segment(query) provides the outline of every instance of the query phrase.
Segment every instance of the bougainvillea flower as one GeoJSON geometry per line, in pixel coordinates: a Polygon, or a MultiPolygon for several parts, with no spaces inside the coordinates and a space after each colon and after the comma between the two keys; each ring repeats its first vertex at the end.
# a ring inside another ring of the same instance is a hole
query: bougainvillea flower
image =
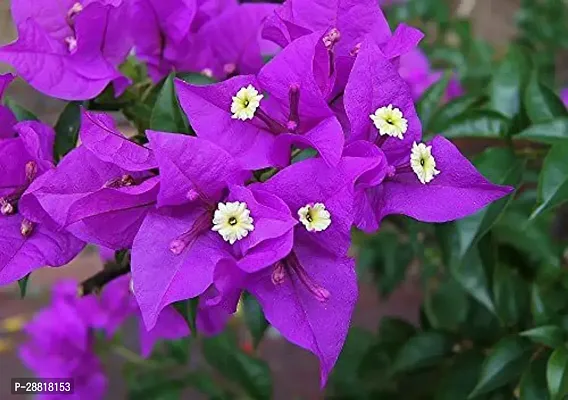
{"type": "Polygon", "coordinates": [[[284,48],[299,37],[313,32],[335,28],[339,33],[340,37],[336,46],[337,53],[341,55],[347,55],[360,43],[367,34],[372,34],[377,43],[385,43],[389,38],[391,33],[388,23],[377,2],[373,0],[336,0],[332,1],[308,0],[287,0],[281,8],[267,20],[263,33],[266,38],[272,40],[284,48]]]}
{"type": "Polygon", "coordinates": [[[336,168],[329,168],[321,158],[306,160],[287,167],[266,182],[253,184],[248,187],[232,187],[229,200],[246,203],[255,222],[255,229],[244,239],[233,246],[236,253],[236,260],[224,260],[217,265],[214,282],[220,297],[224,297],[228,307],[234,308],[239,290],[247,290],[258,299],[269,322],[288,340],[314,353],[320,359],[322,386],[339,355],[348,330],[351,316],[357,297],[357,286],[354,262],[347,254],[350,244],[350,229],[353,222],[353,185],[355,180],[379,165],[376,159],[347,157],[342,159],[336,168]]]}
{"type": "Polygon", "coordinates": [[[356,200],[358,210],[368,210],[359,214],[357,226],[366,231],[374,231],[383,217],[390,214],[403,214],[425,222],[445,222],[465,217],[511,192],[513,188],[495,185],[487,181],[451,143],[442,137],[436,137],[426,145],[421,142],[421,126],[414,107],[410,88],[398,74],[394,65],[380,52],[375,44],[365,41],[359,53],[345,91],[344,104],[351,128],[351,139],[360,139],[372,142],[383,152],[386,162],[382,170],[374,170],[378,174],[372,187],[359,191],[356,200]]]}
{"type": "MultiPolygon", "coordinates": [[[[400,56],[399,63],[399,73],[404,80],[408,83],[412,91],[414,100],[418,100],[426,90],[433,84],[439,81],[443,77],[443,72],[431,69],[427,56],[417,47],[406,53],[400,56]]],[[[463,89],[458,79],[454,76],[450,80],[445,96],[445,100],[448,101],[463,94],[463,89]]]]}
{"type": "MultiPolygon", "coordinates": [[[[195,297],[205,292],[212,282],[214,267],[221,258],[230,257],[230,245],[220,233],[212,230],[215,211],[225,199],[227,186],[234,184],[243,184],[246,177],[233,157],[216,145],[203,139],[182,135],[148,131],[148,137],[160,169],[160,190],[158,196],[158,209],[149,212],[135,238],[132,250],[132,274],[135,294],[148,330],[153,328],[160,312],[165,306],[176,301],[195,297]]],[[[237,225],[242,214],[234,217],[237,225]]]]}
{"type": "Polygon", "coordinates": [[[134,238],[148,210],[155,206],[160,179],[150,171],[157,166],[152,151],[127,139],[116,128],[112,118],[104,114],[90,113],[83,113],[80,135],[82,145],[72,151],[62,159],[56,169],[50,171],[35,182],[30,188],[22,200],[33,214],[37,216],[47,214],[57,228],[67,230],[83,240],[117,250],[131,247],[134,238]]]}
{"type": "Polygon", "coordinates": [[[51,128],[39,122],[20,122],[13,126],[15,137],[0,139],[0,210],[0,285],[9,283],[21,278],[36,269],[45,266],[60,266],[72,261],[85,244],[67,232],[62,232],[55,229],[44,218],[35,218],[23,203],[25,193],[29,186],[38,180],[53,167],[53,146],[55,135],[51,128]]]}
{"type": "Polygon", "coordinates": [[[263,20],[276,9],[277,5],[267,4],[247,4],[239,5],[236,1],[226,0],[197,1],[193,0],[169,0],[165,3],[157,0],[136,0],[132,5],[133,20],[141,23],[134,24],[137,56],[147,63],[152,80],[158,81],[173,70],[184,72],[197,72],[221,79],[238,74],[256,73],[263,65],[262,55],[266,48],[260,36],[260,30],[263,20]]]}
{"type": "Polygon", "coordinates": [[[333,50],[334,54],[339,57],[355,55],[364,39],[369,38],[382,47],[383,51],[388,58],[394,58],[409,50],[419,42],[423,36],[419,31],[404,24],[397,28],[393,36],[387,21],[377,2],[373,0],[336,0],[329,2],[324,2],[320,0],[288,0],[274,14],[267,19],[263,32],[264,37],[284,47],[288,45],[300,36],[323,30],[329,33],[324,39],[328,48],[333,50]]]}
{"type": "Polygon", "coordinates": [[[299,38],[265,65],[257,77],[251,75],[239,76],[217,84],[206,86],[194,86],[179,80],[176,84],[180,102],[198,136],[213,141],[238,159],[244,169],[257,169],[269,166],[284,166],[290,162],[290,149],[292,145],[302,148],[314,147],[329,165],[337,165],[343,148],[344,138],[340,124],[327,104],[315,77],[314,66],[329,65],[329,53],[316,51],[322,46],[321,32],[299,38]]]}
{"type": "MultiPolygon", "coordinates": [[[[107,379],[102,369],[101,364],[94,351],[94,335],[89,325],[85,323],[80,310],[66,300],[56,295],[51,304],[39,312],[25,328],[29,340],[19,348],[19,355],[24,364],[40,378],[68,378],[73,379],[73,395],[64,395],[60,398],[87,399],[103,399],[107,386],[107,379]]],[[[47,398],[55,398],[51,396],[47,398]]]]}
{"type": "MultiPolygon", "coordinates": [[[[0,104],[0,139],[14,137],[15,133],[13,127],[17,122],[16,118],[10,109],[0,104]]],[[[11,74],[6,74],[4,75],[0,75],[0,101],[2,100],[4,92],[8,85],[12,82],[15,77],[11,74]]]]}
{"type": "Polygon", "coordinates": [[[198,51],[202,54],[198,58],[200,65],[197,66],[199,71],[205,71],[218,79],[222,79],[240,74],[253,74],[258,72],[264,64],[263,57],[266,47],[261,37],[261,26],[265,19],[277,9],[277,4],[243,4],[236,7],[232,7],[222,13],[217,17],[212,19],[202,26],[195,38],[195,42],[199,44],[198,51]]]}
{"type": "Polygon", "coordinates": [[[132,26],[136,56],[147,64],[149,73],[153,80],[157,82],[171,71],[175,66],[175,60],[169,60],[165,58],[166,47],[176,47],[185,39],[188,34],[197,10],[195,1],[187,0],[168,0],[164,1],[158,0],[134,0],[131,7],[132,20],[137,22],[132,26]]]}
{"type": "Polygon", "coordinates": [[[567,107],[568,105],[568,88],[566,88],[562,90],[560,95],[562,100],[567,107]]]}
{"type": "Polygon", "coordinates": [[[38,90],[50,96],[70,100],[81,100],[95,97],[111,82],[116,80],[120,82],[125,79],[116,68],[123,62],[131,47],[129,16],[127,1],[88,0],[84,1],[66,0],[55,2],[49,1],[24,0],[12,2],[12,15],[18,31],[18,39],[12,43],[0,48],[0,60],[12,65],[21,77],[38,90]]]}

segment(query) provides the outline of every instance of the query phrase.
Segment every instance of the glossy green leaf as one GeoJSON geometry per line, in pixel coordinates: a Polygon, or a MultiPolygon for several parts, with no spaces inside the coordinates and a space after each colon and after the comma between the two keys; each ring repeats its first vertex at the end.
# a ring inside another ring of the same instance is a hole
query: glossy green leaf
{"type": "Polygon", "coordinates": [[[62,112],[55,126],[56,137],[55,140],[55,153],[57,160],[59,160],[76,147],[78,139],[80,124],[81,126],[81,106],[79,102],[69,102],[62,112]]]}
{"type": "Polygon", "coordinates": [[[516,46],[511,46],[506,56],[495,71],[489,87],[490,105],[492,109],[499,112],[507,117],[511,118],[518,114],[520,110],[522,94],[529,76],[530,64],[530,60],[526,53],[520,48],[516,46]]]}
{"type": "Polygon", "coordinates": [[[428,126],[424,125],[428,132],[438,133],[445,130],[459,117],[474,106],[484,99],[474,95],[466,95],[453,99],[435,111],[430,121],[428,126]]]}
{"type": "Polygon", "coordinates": [[[25,121],[38,121],[39,119],[31,112],[18,104],[12,99],[9,97],[5,97],[4,103],[14,114],[18,122],[25,121]]]}
{"type": "Polygon", "coordinates": [[[189,126],[186,117],[181,108],[177,98],[174,83],[175,75],[171,73],[166,80],[156,100],[150,120],[150,129],[158,131],[181,133],[190,133],[189,126]]]}
{"type": "Polygon", "coordinates": [[[187,322],[192,334],[192,336],[196,337],[198,332],[197,331],[197,326],[196,322],[198,307],[199,298],[194,298],[175,302],[174,305],[175,309],[179,312],[186,321],[187,322]]]}
{"type": "Polygon", "coordinates": [[[533,342],[546,345],[554,348],[558,346],[561,346],[565,339],[565,335],[563,330],[559,327],[554,325],[545,325],[521,332],[519,335],[526,337],[532,340],[533,342]]]}
{"type": "Polygon", "coordinates": [[[550,395],[552,400],[564,400],[565,396],[568,395],[568,350],[563,346],[556,349],[549,358],[546,371],[546,378],[550,395]]]}
{"type": "Polygon", "coordinates": [[[458,354],[445,373],[441,383],[436,393],[435,400],[467,400],[469,394],[475,386],[483,363],[484,357],[479,353],[474,351],[458,354]]]}
{"type": "Polygon", "coordinates": [[[253,339],[253,344],[255,348],[260,344],[269,325],[257,300],[247,292],[242,298],[245,321],[253,339]]]}
{"type": "Polygon", "coordinates": [[[28,282],[31,275],[31,273],[28,273],[27,275],[22,278],[18,280],[18,284],[20,291],[20,297],[23,299],[26,295],[28,282]]]}
{"type": "Polygon", "coordinates": [[[452,331],[457,330],[458,326],[464,321],[467,316],[469,303],[466,293],[460,285],[452,279],[448,279],[440,284],[436,289],[429,292],[426,297],[424,307],[425,311],[431,326],[435,329],[440,329],[452,331]]]}
{"type": "Polygon", "coordinates": [[[502,244],[506,244],[514,248],[525,256],[527,261],[536,264],[559,265],[559,252],[558,247],[554,244],[547,227],[545,228],[536,223],[523,224],[522,229],[519,229],[519,225],[528,220],[528,215],[510,207],[501,217],[492,229],[492,233],[498,242],[502,244]]]}
{"type": "Polygon", "coordinates": [[[509,129],[509,120],[504,116],[492,110],[472,110],[461,115],[452,121],[441,133],[448,138],[473,137],[498,138],[504,134],[509,129]]]}
{"type": "Polygon", "coordinates": [[[548,305],[545,301],[544,295],[540,286],[535,283],[533,283],[531,290],[531,312],[536,324],[544,324],[549,323],[552,318],[552,314],[553,314],[548,305]]]}
{"type": "Polygon", "coordinates": [[[237,345],[228,332],[208,339],[204,340],[203,347],[203,351],[205,358],[210,365],[215,368],[226,378],[240,385],[248,396],[253,399],[263,400],[271,398],[272,394],[272,380],[269,368],[267,364],[260,360],[249,356],[239,350],[237,345]]]}
{"type": "Polygon", "coordinates": [[[393,371],[398,372],[406,372],[437,364],[446,356],[451,354],[452,346],[452,341],[450,337],[442,333],[433,331],[421,332],[411,338],[401,347],[396,356],[393,366],[393,371]]]}
{"type": "Polygon", "coordinates": [[[550,150],[544,161],[539,178],[539,184],[538,188],[539,198],[539,204],[537,208],[530,217],[533,219],[545,212],[552,209],[568,200],[568,141],[565,143],[560,143],[553,146],[550,150]]]}
{"type": "Polygon", "coordinates": [[[559,143],[566,143],[568,140],[568,117],[560,117],[553,120],[532,125],[518,134],[514,136],[514,139],[519,140],[521,139],[533,141],[541,143],[553,145],[559,143]]]}
{"type": "Polygon", "coordinates": [[[451,75],[450,73],[445,73],[443,77],[437,82],[429,87],[423,94],[417,103],[416,108],[421,122],[424,127],[427,127],[432,116],[441,103],[447,89],[451,75]]]}
{"type": "MultiPolygon", "coordinates": [[[[502,148],[490,148],[483,153],[475,160],[474,164],[483,175],[493,183],[504,185],[517,186],[522,179],[523,165],[520,160],[518,160],[510,149],[502,148]]],[[[463,256],[475,242],[480,238],[492,227],[509,204],[513,197],[510,195],[493,203],[474,214],[455,222],[460,245],[460,249],[459,254],[463,256]]]]}
{"type": "Polygon", "coordinates": [[[537,73],[535,71],[531,76],[529,83],[524,94],[524,101],[526,110],[530,120],[534,123],[539,123],[549,121],[558,117],[568,117],[568,112],[562,101],[553,90],[544,85],[539,81],[537,73]]]}
{"type": "Polygon", "coordinates": [[[517,337],[506,337],[496,344],[487,357],[483,365],[481,373],[477,384],[468,398],[472,399],[478,396],[490,392],[516,380],[524,369],[530,357],[530,342],[525,339],[517,337]]]}
{"type": "Polygon", "coordinates": [[[519,400],[550,400],[547,388],[546,377],[546,358],[539,358],[539,359],[532,361],[523,374],[519,386],[519,400]]]}
{"type": "Polygon", "coordinates": [[[484,266],[477,247],[472,247],[467,253],[456,262],[450,266],[452,275],[455,280],[474,298],[480,303],[484,305],[488,310],[494,313],[495,309],[490,293],[489,284],[484,266]]]}
{"type": "Polygon", "coordinates": [[[528,312],[530,295],[528,286],[524,280],[520,277],[517,272],[503,263],[498,263],[494,271],[493,278],[493,297],[496,310],[501,320],[505,326],[512,326],[517,324],[528,312]]]}

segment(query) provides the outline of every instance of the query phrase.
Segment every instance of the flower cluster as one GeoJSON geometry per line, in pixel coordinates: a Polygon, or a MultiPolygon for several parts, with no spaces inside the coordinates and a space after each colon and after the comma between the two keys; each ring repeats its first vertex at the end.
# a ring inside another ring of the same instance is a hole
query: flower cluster
{"type": "MultiPolygon", "coordinates": [[[[139,341],[141,356],[148,357],[157,341],[182,338],[190,334],[186,321],[172,306],[163,309],[153,329],[147,330],[140,317],[139,309],[130,288],[128,276],[123,276],[107,284],[99,298],[92,296],[77,298],[77,283],[73,281],[61,281],[54,287],[52,300],[49,305],[37,313],[25,327],[28,339],[20,348],[20,359],[39,377],[50,378],[54,376],[74,379],[74,399],[96,399],[103,398],[107,385],[107,378],[105,374],[101,357],[112,350],[111,339],[130,317],[137,318],[139,322],[139,341]]],[[[68,398],[67,394],[61,398],[68,398]]]]}
{"type": "MultiPolygon", "coordinates": [[[[189,69],[211,66],[212,76],[231,78],[205,87],[176,80],[177,97],[197,136],[147,130],[148,145],[137,144],[120,133],[110,116],[83,111],[79,145],[54,167],[43,158],[51,153],[40,145],[53,138],[50,129],[38,123],[15,124],[13,137],[1,140],[0,159],[21,159],[19,167],[2,170],[0,186],[8,215],[0,220],[6,230],[0,248],[0,282],[11,282],[43,264],[61,265],[87,241],[116,250],[130,249],[133,289],[146,328],[154,330],[165,310],[174,302],[198,297],[207,332],[219,329],[212,319],[222,321],[235,311],[242,292],[249,291],[260,303],[268,321],[290,341],[314,353],[320,360],[322,386],[336,362],[345,339],[358,292],[354,261],[348,254],[352,226],[367,232],[377,232],[384,217],[399,213],[424,222],[445,222],[468,216],[513,190],[487,181],[451,142],[439,136],[424,144],[411,90],[399,72],[398,59],[414,49],[423,34],[403,24],[392,33],[375,0],[322,2],[313,0],[291,0],[251,23],[249,6],[232,6],[219,15],[209,8],[214,2],[164,1],[132,1],[141,15],[137,29],[142,29],[142,20],[155,28],[155,36],[147,37],[149,29],[135,35],[137,53],[153,68],[156,78],[183,61],[176,56],[182,53],[201,65],[189,69]],[[258,69],[247,57],[260,55],[256,31],[283,48],[270,62],[258,69]],[[299,161],[292,156],[305,149],[314,149],[318,155],[299,161]],[[233,40],[242,40],[246,36],[246,51],[236,50],[233,40]],[[19,147],[3,146],[7,140],[20,143],[19,147]],[[34,135],[30,145],[25,138],[34,135]]],[[[87,10],[105,9],[110,17],[117,7],[102,1],[91,1],[62,17],[67,25],[60,31],[43,33],[61,46],[87,10]]],[[[82,53],[81,37],[77,31],[77,49],[60,58],[70,62],[82,53]]],[[[23,77],[35,85],[41,74],[25,66],[23,77]]],[[[26,21],[34,27],[39,17],[33,16],[26,21]]],[[[75,65],[60,70],[85,71],[75,65]]],[[[28,42],[21,27],[19,42],[28,42]]],[[[31,53],[13,58],[20,63],[31,53]]]]}

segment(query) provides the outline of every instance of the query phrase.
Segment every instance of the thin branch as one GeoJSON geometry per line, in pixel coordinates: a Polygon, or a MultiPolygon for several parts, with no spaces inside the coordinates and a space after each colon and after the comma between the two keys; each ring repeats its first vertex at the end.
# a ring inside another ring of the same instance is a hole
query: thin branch
{"type": "Polygon", "coordinates": [[[79,286],[78,291],[80,296],[85,296],[94,293],[98,293],[105,285],[121,276],[128,274],[130,271],[130,265],[121,265],[114,263],[109,263],[104,269],[93,276],[82,282],[79,286]]]}

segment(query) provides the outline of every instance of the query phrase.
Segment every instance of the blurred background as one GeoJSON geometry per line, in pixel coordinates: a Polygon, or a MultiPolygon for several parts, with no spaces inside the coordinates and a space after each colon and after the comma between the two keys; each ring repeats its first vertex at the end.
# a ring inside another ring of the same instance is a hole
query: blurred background
{"type": "MultiPolygon", "coordinates": [[[[471,22],[471,30],[464,33],[491,47],[490,58],[497,59],[503,56],[511,42],[520,40],[531,30],[546,30],[549,21],[557,17],[553,15],[539,15],[539,1],[505,0],[465,0],[446,1],[447,8],[437,7],[434,1],[423,0],[424,10],[400,11],[389,15],[392,20],[406,20],[410,24],[416,24],[426,32],[426,49],[437,33],[441,22],[457,17],[471,22]],[[435,17],[439,21],[434,21],[429,14],[432,10],[450,14],[435,17]]],[[[0,288],[0,400],[10,396],[6,378],[31,376],[20,363],[17,356],[17,345],[24,337],[20,331],[23,325],[48,300],[50,287],[57,281],[64,278],[84,279],[101,269],[102,265],[96,248],[89,248],[68,267],[39,270],[33,273],[29,282],[26,299],[21,301],[18,284],[0,288]]],[[[360,298],[354,318],[354,325],[375,332],[383,316],[398,316],[414,324],[418,323],[423,294],[421,266],[417,259],[408,259],[406,269],[400,267],[390,289],[387,278],[378,283],[373,278],[361,279],[360,298]]],[[[318,365],[315,357],[279,338],[277,334],[269,332],[260,346],[258,355],[269,363],[273,376],[276,396],[278,400],[323,398],[318,386],[318,365]]],[[[8,95],[48,123],[54,123],[65,103],[46,97],[35,91],[21,80],[17,80],[8,90],[8,95]]],[[[546,61],[554,64],[554,87],[560,87],[568,82],[568,51],[561,42],[546,61]]],[[[10,20],[10,0],[0,0],[0,43],[7,43],[15,38],[15,32],[10,20]]],[[[108,399],[126,399],[124,384],[117,379],[111,379],[112,383],[108,399]]],[[[484,148],[485,144],[481,141],[470,142],[464,140],[457,143],[466,154],[472,154],[484,148]]],[[[121,375],[121,363],[110,363],[109,377],[121,375]]],[[[451,32],[443,40],[450,44],[461,39],[451,32]]],[[[475,64],[469,63],[468,68],[484,68],[483,63],[475,64]]],[[[449,53],[438,58],[443,61],[453,56],[449,53]]],[[[196,393],[189,393],[187,398],[201,398],[196,393]]],[[[556,14],[559,18],[563,17],[565,25],[567,14],[556,14]]],[[[9,70],[4,66],[0,66],[0,74],[9,70]]],[[[567,234],[561,230],[558,235],[567,234]]],[[[557,35],[553,32],[544,34],[557,35]]]]}

